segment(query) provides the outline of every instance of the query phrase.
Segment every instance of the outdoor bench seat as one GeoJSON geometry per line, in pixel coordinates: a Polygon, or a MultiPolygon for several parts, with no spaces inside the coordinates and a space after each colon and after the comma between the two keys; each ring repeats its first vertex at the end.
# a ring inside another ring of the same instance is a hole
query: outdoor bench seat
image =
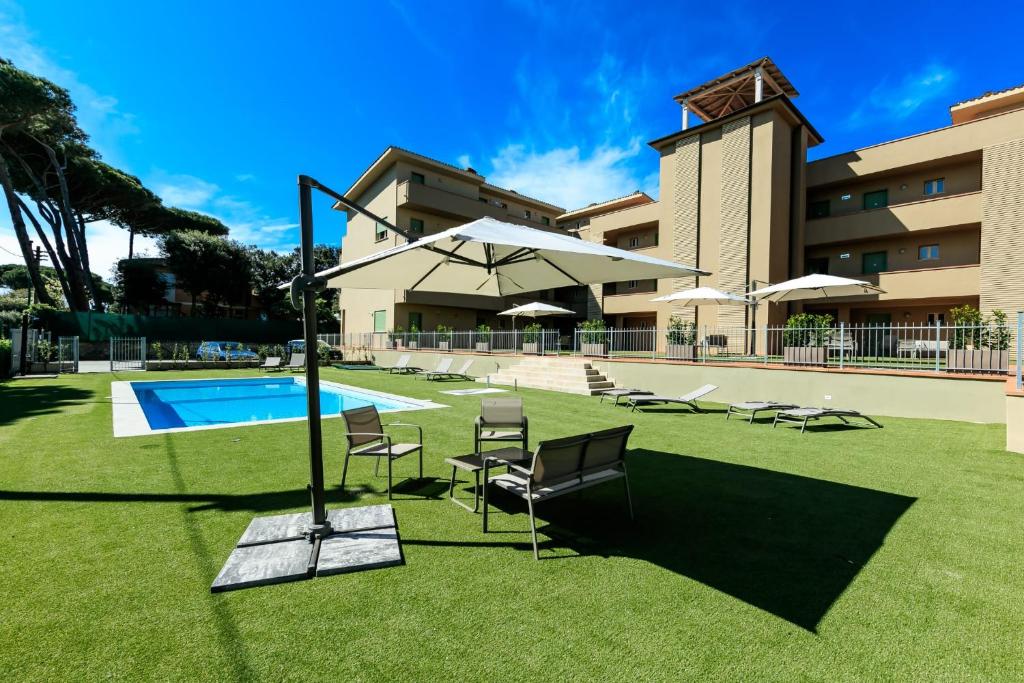
{"type": "Polygon", "coordinates": [[[625,457],[628,438],[633,429],[633,424],[602,431],[540,442],[535,451],[529,468],[499,457],[490,457],[484,452],[483,532],[488,531],[488,489],[493,485],[526,501],[530,520],[534,558],[539,560],[534,504],[596,485],[622,479],[624,486],[628,512],[632,520],[633,514],[625,457]],[[488,479],[489,467],[502,465],[509,467],[509,472],[488,479]]]}

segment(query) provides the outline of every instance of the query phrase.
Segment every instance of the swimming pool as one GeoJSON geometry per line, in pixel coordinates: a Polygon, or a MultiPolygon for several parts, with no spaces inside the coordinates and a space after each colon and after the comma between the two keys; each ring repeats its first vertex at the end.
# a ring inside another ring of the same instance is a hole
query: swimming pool
{"type": "MultiPolygon", "coordinates": [[[[114,401],[114,436],[126,436],[169,431],[237,426],[241,425],[305,419],[307,413],[305,380],[297,377],[261,377],[257,378],[116,382],[112,383],[112,397],[114,401]]],[[[432,402],[376,392],[356,387],[328,382],[320,382],[321,413],[323,417],[337,416],[345,410],[374,404],[380,412],[416,410],[441,406],[432,402]]]]}

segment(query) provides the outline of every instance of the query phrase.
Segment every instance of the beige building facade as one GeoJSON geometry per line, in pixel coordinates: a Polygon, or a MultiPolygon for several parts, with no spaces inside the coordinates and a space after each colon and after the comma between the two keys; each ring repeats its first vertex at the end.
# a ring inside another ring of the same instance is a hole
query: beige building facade
{"type": "MultiPolygon", "coordinates": [[[[1024,307],[1024,270],[1017,264],[1024,238],[1024,86],[982,96],[950,107],[951,126],[808,162],[808,150],[824,140],[793,102],[799,93],[771,60],[764,58],[676,96],[681,112],[681,129],[649,143],[658,154],[660,191],[658,201],[640,191],[571,211],[488,184],[481,175],[391,146],[351,187],[346,196],[406,230],[431,233],[484,216],[568,234],[700,268],[712,274],[695,279],[630,281],[544,292],[512,300],[387,290],[343,291],[341,298],[343,330],[357,332],[416,327],[431,331],[438,323],[465,330],[482,323],[503,326],[494,313],[516,303],[547,298],[578,312],[574,320],[603,317],[612,327],[665,329],[674,316],[718,330],[782,325],[802,304],[770,304],[753,307],[682,307],[650,299],[703,284],[737,294],[814,271],[857,278],[881,285],[884,295],[841,298],[806,306],[807,311],[830,313],[836,321],[858,324],[923,324],[949,321],[950,309],[963,304],[1010,313],[1024,307]]],[[[399,236],[384,233],[367,218],[350,213],[344,246],[346,259],[357,258],[403,241],[399,236]]]]}

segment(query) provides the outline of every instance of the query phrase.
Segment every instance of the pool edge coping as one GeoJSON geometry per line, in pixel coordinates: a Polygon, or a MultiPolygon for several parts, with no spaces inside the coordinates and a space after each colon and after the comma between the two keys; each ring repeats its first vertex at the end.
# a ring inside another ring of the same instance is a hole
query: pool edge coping
{"type": "MultiPolygon", "coordinates": [[[[308,416],[253,421],[224,424],[191,426],[160,429],[151,428],[136,394],[132,387],[132,383],[202,381],[236,379],[264,379],[264,374],[251,377],[187,378],[148,380],[124,380],[111,382],[112,425],[114,438],[155,435],[284,423],[306,421],[308,416]]],[[[442,408],[446,408],[450,406],[425,399],[418,399],[327,380],[320,380],[320,384],[342,389],[352,390],[359,393],[412,405],[413,407],[380,411],[385,414],[442,408]]],[[[306,385],[305,377],[291,376],[295,382],[306,385]]],[[[340,414],[334,415],[321,415],[321,419],[339,419],[340,414]]]]}

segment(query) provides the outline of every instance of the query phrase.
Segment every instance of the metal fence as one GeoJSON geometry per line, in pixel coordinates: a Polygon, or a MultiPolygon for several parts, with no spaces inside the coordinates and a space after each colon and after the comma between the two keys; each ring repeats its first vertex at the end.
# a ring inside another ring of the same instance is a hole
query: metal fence
{"type": "Polygon", "coordinates": [[[111,372],[122,370],[146,370],[146,337],[111,337],[109,341],[109,359],[111,372]]]}
{"type": "Polygon", "coordinates": [[[894,369],[941,372],[1004,373],[1008,372],[1012,330],[1006,325],[957,326],[951,325],[882,325],[841,323],[834,327],[805,328],[791,327],[692,327],[668,330],[636,329],[576,330],[572,347],[575,355],[614,358],[663,358],[699,362],[736,362],[819,367],[894,369]]]}
{"type": "Polygon", "coordinates": [[[378,350],[413,350],[448,351],[553,355],[562,353],[564,343],[572,339],[562,336],[558,330],[502,330],[480,331],[465,331],[400,333],[396,332],[332,334],[317,335],[319,339],[332,347],[359,352],[370,352],[378,350]]]}

